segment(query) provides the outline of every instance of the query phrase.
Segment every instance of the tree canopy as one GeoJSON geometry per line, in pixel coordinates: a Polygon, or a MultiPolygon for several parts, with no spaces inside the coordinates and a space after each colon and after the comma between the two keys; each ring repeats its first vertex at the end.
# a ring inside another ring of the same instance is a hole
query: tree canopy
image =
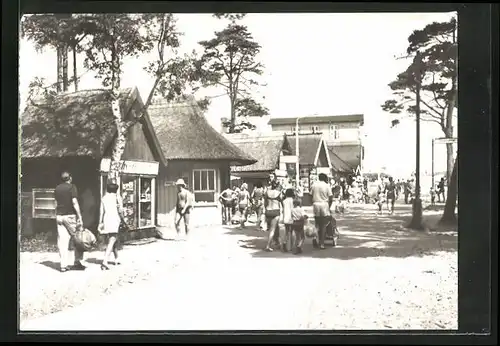
{"type": "MultiPolygon", "coordinates": [[[[457,71],[458,57],[457,20],[453,18],[446,22],[434,22],[419,30],[415,30],[408,38],[408,47],[406,53],[410,56],[419,53],[419,59],[414,59],[406,70],[397,75],[396,79],[388,85],[393,92],[394,98],[385,101],[381,106],[383,110],[391,114],[402,114],[411,116],[415,115],[417,82],[420,87],[420,116],[422,120],[437,123],[446,138],[453,138],[453,127],[454,111],[457,106],[456,102],[458,90],[457,71]]],[[[453,147],[451,143],[447,145],[447,177],[450,178],[453,165],[453,147]]],[[[392,119],[392,126],[399,124],[399,118],[392,119]]]]}
{"type": "Polygon", "coordinates": [[[230,118],[226,124],[230,132],[238,132],[245,128],[254,128],[247,120],[237,123],[237,117],[259,117],[268,114],[268,110],[251,96],[252,88],[259,85],[257,78],[263,74],[263,64],[257,60],[261,47],[254,39],[246,26],[237,23],[236,19],[241,19],[244,15],[228,14],[216,14],[216,16],[232,20],[223,30],[215,32],[212,39],[199,42],[204,51],[198,64],[200,76],[206,86],[222,86],[230,98],[230,118]]]}

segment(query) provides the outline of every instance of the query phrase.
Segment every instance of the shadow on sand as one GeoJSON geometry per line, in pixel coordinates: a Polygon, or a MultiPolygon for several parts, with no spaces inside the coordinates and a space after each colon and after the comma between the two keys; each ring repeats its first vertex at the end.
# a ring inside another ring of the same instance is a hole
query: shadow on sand
{"type": "MultiPolygon", "coordinates": [[[[358,208],[352,208],[345,215],[336,217],[340,236],[337,247],[331,247],[331,241],[326,241],[326,249],[322,250],[313,249],[311,239],[306,239],[303,248],[303,253],[298,256],[276,250],[272,252],[263,251],[267,243],[268,233],[259,231],[251,223],[247,228],[241,229],[236,226],[229,226],[225,228],[226,234],[238,237],[238,243],[241,247],[254,250],[253,257],[271,258],[310,257],[317,258],[334,258],[344,260],[374,257],[386,257],[403,258],[411,256],[421,256],[439,251],[457,251],[457,233],[442,234],[409,230],[404,228],[408,223],[411,217],[411,207],[401,206],[400,210],[394,215],[378,215],[373,211],[362,210],[358,208]]],[[[281,230],[284,225],[280,225],[281,230]]]]}

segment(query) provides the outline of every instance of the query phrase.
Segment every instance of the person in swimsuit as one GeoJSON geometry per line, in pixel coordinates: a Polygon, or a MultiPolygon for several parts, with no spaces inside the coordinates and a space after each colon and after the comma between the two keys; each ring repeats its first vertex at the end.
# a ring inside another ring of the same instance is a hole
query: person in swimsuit
{"type": "Polygon", "coordinates": [[[250,201],[250,195],[248,191],[248,187],[247,183],[243,183],[241,187],[240,191],[238,194],[238,207],[240,214],[240,227],[243,228],[245,227],[245,222],[247,221],[248,213],[248,209],[250,201]]]}
{"type": "Polygon", "coordinates": [[[233,190],[228,187],[220,194],[219,201],[221,203],[222,211],[221,209],[222,215],[222,224],[224,225],[228,224],[231,219],[232,215],[233,194],[233,190]]]}
{"type": "Polygon", "coordinates": [[[282,204],[281,192],[278,188],[278,181],[272,181],[270,188],[267,189],[264,195],[265,213],[266,218],[267,228],[269,232],[268,242],[265,251],[273,251],[272,246],[273,241],[276,243],[275,233],[277,232],[278,244],[280,244],[279,225],[279,219],[281,214],[282,204]]]}
{"type": "Polygon", "coordinates": [[[190,191],[186,189],[186,185],[183,179],[178,179],[176,183],[178,190],[177,196],[176,211],[175,224],[177,235],[180,235],[180,222],[184,219],[185,231],[185,235],[189,234],[190,217],[191,211],[193,204],[193,200],[192,195],[190,191]]]}
{"type": "Polygon", "coordinates": [[[261,182],[257,182],[253,191],[251,195],[252,204],[255,212],[256,212],[257,216],[257,228],[262,231],[262,219],[264,212],[264,189],[261,182]]]}

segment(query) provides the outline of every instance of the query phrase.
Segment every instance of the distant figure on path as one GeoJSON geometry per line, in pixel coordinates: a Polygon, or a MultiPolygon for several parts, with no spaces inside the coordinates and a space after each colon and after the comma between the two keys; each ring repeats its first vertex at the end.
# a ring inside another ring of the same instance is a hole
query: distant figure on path
{"type": "Polygon", "coordinates": [[[435,204],[436,190],[434,186],[431,186],[430,190],[431,204],[432,205],[434,206],[435,204]]]}
{"type": "Polygon", "coordinates": [[[112,182],[107,184],[106,190],[106,194],[102,197],[101,201],[99,221],[99,226],[98,228],[100,233],[105,236],[107,245],[101,266],[101,270],[109,270],[108,261],[113,251],[115,261],[114,262],[115,265],[121,264],[118,259],[119,239],[119,235],[118,235],[121,221],[125,225],[125,221],[123,213],[123,203],[121,198],[117,193],[118,189],[118,185],[112,182]]]}
{"type": "Polygon", "coordinates": [[[186,184],[183,179],[178,179],[176,183],[178,190],[177,196],[176,211],[175,224],[177,235],[180,235],[180,222],[184,219],[185,231],[185,235],[187,236],[190,230],[189,226],[190,224],[191,210],[193,206],[193,199],[192,195],[190,191],[186,189],[186,184]]]}
{"type": "Polygon", "coordinates": [[[264,189],[261,182],[257,182],[253,191],[252,192],[251,196],[252,204],[253,208],[256,213],[257,217],[257,229],[262,230],[262,220],[264,213],[264,189]]]}
{"type": "Polygon", "coordinates": [[[389,182],[385,185],[385,189],[387,205],[390,214],[393,214],[397,191],[396,190],[397,188],[395,183],[394,182],[393,177],[389,177],[389,182]]]}
{"type": "Polygon", "coordinates": [[[442,198],[442,202],[445,203],[445,179],[443,176],[438,184],[438,192],[437,197],[438,195],[438,202],[441,202],[441,196],[442,198]]]}
{"type": "Polygon", "coordinates": [[[57,242],[60,258],[60,271],[65,272],[70,269],[81,270],[87,269],[81,262],[83,259],[83,250],[75,246],[74,253],[74,264],[71,268],[69,264],[70,244],[78,227],[83,227],[83,222],[79,204],[77,187],[72,182],[72,178],[69,172],[63,172],[61,176],[62,182],[55,189],[55,197],[57,205],[56,210],[56,218],[58,238],[57,242]]]}
{"type": "Polygon", "coordinates": [[[315,219],[315,223],[318,230],[319,242],[315,237],[313,240],[313,245],[316,249],[319,245],[319,249],[325,249],[325,245],[324,245],[326,233],[326,228],[331,215],[330,209],[333,201],[333,196],[332,191],[327,182],[328,180],[326,174],[322,173],[318,176],[319,180],[312,185],[311,190],[313,206],[313,211],[315,219]]]}

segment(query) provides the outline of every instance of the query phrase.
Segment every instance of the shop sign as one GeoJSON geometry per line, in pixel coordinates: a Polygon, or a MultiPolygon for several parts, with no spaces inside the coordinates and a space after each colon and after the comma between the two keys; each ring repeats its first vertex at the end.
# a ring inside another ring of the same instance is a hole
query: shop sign
{"type": "Polygon", "coordinates": [[[283,170],[276,169],[275,172],[274,172],[277,177],[287,177],[287,172],[283,170]]]}
{"type": "Polygon", "coordinates": [[[318,175],[322,173],[328,175],[330,174],[330,168],[326,167],[318,167],[316,170],[316,172],[318,175]]]}
{"type": "MultiPolygon", "coordinates": [[[[159,166],[158,162],[137,161],[122,160],[120,163],[120,171],[125,174],[151,175],[158,175],[159,166]]],[[[101,161],[100,170],[102,172],[110,172],[111,159],[107,158],[103,158],[101,161]]]]}

